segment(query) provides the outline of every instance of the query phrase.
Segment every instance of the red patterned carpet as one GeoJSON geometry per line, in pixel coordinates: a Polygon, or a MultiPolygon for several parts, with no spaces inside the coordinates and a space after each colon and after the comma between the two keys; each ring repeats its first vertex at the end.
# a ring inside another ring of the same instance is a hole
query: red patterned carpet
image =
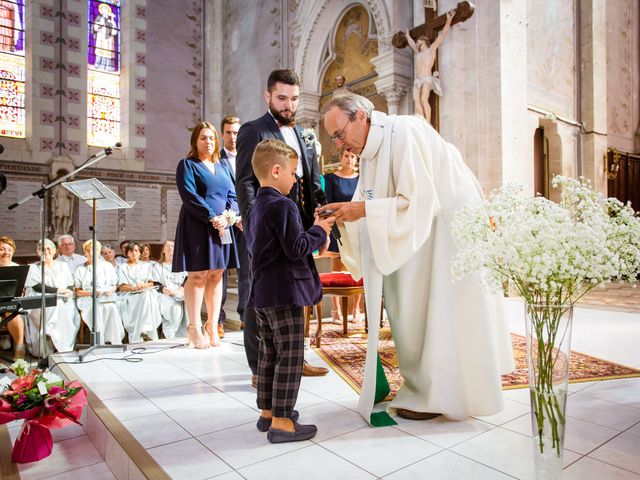
{"type": "MultiPolygon", "coordinates": [[[[342,325],[324,324],[321,348],[314,347],[315,351],[344,379],[359,393],[362,384],[366,346],[366,336],[363,323],[354,324],[350,323],[347,336],[342,333],[342,325]]],[[[571,352],[570,383],[634,377],[640,377],[640,370],[635,369],[576,352],[571,352]]],[[[395,347],[389,326],[385,324],[380,333],[380,347],[379,352],[391,390],[390,398],[392,398],[404,382],[398,370],[395,347]]],[[[515,372],[502,376],[503,389],[523,388],[527,386],[526,338],[512,333],[513,347],[516,365],[515,372]]],[[[310,330],[315,333],[315,324],[310,330]]]]}

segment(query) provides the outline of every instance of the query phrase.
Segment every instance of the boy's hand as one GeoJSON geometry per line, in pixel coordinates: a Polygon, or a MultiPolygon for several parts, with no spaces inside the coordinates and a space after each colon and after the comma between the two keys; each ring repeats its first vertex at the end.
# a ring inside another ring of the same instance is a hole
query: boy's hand
{"type": "Polygon", "coordinates": [[[331,230],[331,228],[335,222],[335,216],[331,216],[324,218],[320,218],[316,212],[315,217],[314,225],[318,225],[319,226],[325,230],[326,234],[329,235],[331,230]]]}
{"type": "Polygon", "coordinates": [[[321,256],[322,256],[327,252],[330,245],[330,237],[331,236],[327,235],[326,241],[324,246],[320,249],[318,255],[321,256]]]}

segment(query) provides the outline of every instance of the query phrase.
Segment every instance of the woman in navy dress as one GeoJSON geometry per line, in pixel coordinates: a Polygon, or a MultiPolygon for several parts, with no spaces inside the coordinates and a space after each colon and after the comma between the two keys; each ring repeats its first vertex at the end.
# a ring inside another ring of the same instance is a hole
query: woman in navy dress
{"type": "Polygon", "coordinates": [[[233,215],[224,212],[238,212],[234,185],[230,173],[219,161],[219,138],[214,126],[208,122],[198,122],[193,130],[191,137],[191,148],[187,157],[179,162],[176,173],[177,187],[183,203],[180,212],[176,232],[172,271],[177,272],[188,271],[188,277],[184,287],[185,307],[189,322],[188,329],[189,345],[196,348],[206,348],[220,345],[217,329],[212,326],[217,325],[222,297],[222,273],[230,264],[235,266],[235,253],[232,249],[233,243],[223,243],[221,236],[233,235],[232,230],[233,215]],[[207,307],[207,319],[204,336],[201,327],[200,315],[203,297],[207,307]]]}
{"type": "MultiPolygon", "coordinates": [[[[336,172],[324,175],[326,196],[329,203],[338,202],[351,202],[357,186],[359,176],[356,169],[356,164],[358,159],[357,155],[345,150],[341,153],[340,160],[340,166],[336,172]]],[[[332,300],[332,317],[335,323],[342,323],[341,317],[339,297],[333,295],[332,300]]],[[[339,257],[331,258],[331,267],[332,271],[346,271],[346,268],[341,261],[339,257]]],[[[354,321],[359,320],[361,295],[354,295],[354,312],[353,317],[354,321]]],[[[336,239],[331,235],[329,251],[339,253],[339,251],[336,239]]]]}

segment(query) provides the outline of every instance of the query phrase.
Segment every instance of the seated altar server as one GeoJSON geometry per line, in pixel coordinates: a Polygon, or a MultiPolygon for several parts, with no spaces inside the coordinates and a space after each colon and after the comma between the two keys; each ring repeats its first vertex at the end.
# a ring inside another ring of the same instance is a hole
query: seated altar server
{"type": "MultiPolygon", "coordinates": [[[[44,262],[45,270],[44,289],[46,293],[57,293],[57,305],[46,308],[46,333],[56,350],[61,352],[73,350],[79,326],[79,318],[76,314],[73,296],[73,278],[67,263],[54,261],[56,247],[53,241],[45,238],[44,253],[44,262]]],[[[39,332],[40,328],[40,309],[32,309],[29,313],[25,335],[30,352],[34,355],[40,356],[39,332]]],[[[40,262],[32,263],[25,283],[27,296],[40,295],[43,287],[42,283],[40,262]]],[[[36,251],[37,255],[41,256],[41,242],[39,242],[36,251]]]]}
{"type": "MultiPolygon", "coordinates": [[[[124,329],[118,308],[118,298],[116,294],[117,282],[116,271],[112,264],[98,257],[96,268],[96,283],[97,287],[96,294],[96,304],[97,308],[95,320],[95,331],[100,332],[103,343],[121,344],[124,337],[124,329]]],[[[93,319],[92,302],[93,268],[92,260],[93,240],[89,240],[83,243],[83,253],[87,259],[86,263],[75,270],[74,275],[74,283],[77,300],[77,305],[82,315],[83,320],[91,329],[93,319]]],[[[100,242],[96,242],[96,251],[101,252],[100,242]]]]}
{"type": "Polygon", "coordinates": [[[162,330],[165,337],[169,339],[178,336],[186,336],[187,319],[184,308],[184,286],[187,276],[187,272],[172,272],[172,265],[174,246],[174,242],[169,240],[163,246],[160,261],[153,264],[153,279],[160,284],[159,301],[159,306],[162,319],[162,330]]]}
{"type": "Polygon", "coordinates": [[[142,341],[143,337],[154,340],[158,338],[157,329],[161,322],[161,318],[157,298],[157,292],[153,280],[152,267],[150,263],[140,261],[141,248],[137,242],[130,242],[126,248],[128,260],[118,266],[117,273],[118,291],[123,299],[120,303],[120,311],[124,326],[129,336],[129,343],[136,343],[142,341]]]}

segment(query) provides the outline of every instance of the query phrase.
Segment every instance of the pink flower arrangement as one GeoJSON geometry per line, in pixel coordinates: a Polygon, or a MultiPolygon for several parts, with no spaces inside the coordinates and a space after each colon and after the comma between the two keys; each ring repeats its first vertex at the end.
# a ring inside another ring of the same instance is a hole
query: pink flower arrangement
{"type": "Polygon", "coordinates": [[[17,377],[10,382],[0,385],[0,424],[22,419],[24,420],[23,427],[13,447],[12,460],[17,463],[26,463],[39,460],[51,454],[53,443],[50,429],[62,428],[72,423],[80,424],[78,420],[82,413],[83,408],[87,403],[86,392],[78,382],[65,382],[52,372],[35,370],[28,371],[28,364],[22,359],[11,365],[11,370],[17,377]]]}

